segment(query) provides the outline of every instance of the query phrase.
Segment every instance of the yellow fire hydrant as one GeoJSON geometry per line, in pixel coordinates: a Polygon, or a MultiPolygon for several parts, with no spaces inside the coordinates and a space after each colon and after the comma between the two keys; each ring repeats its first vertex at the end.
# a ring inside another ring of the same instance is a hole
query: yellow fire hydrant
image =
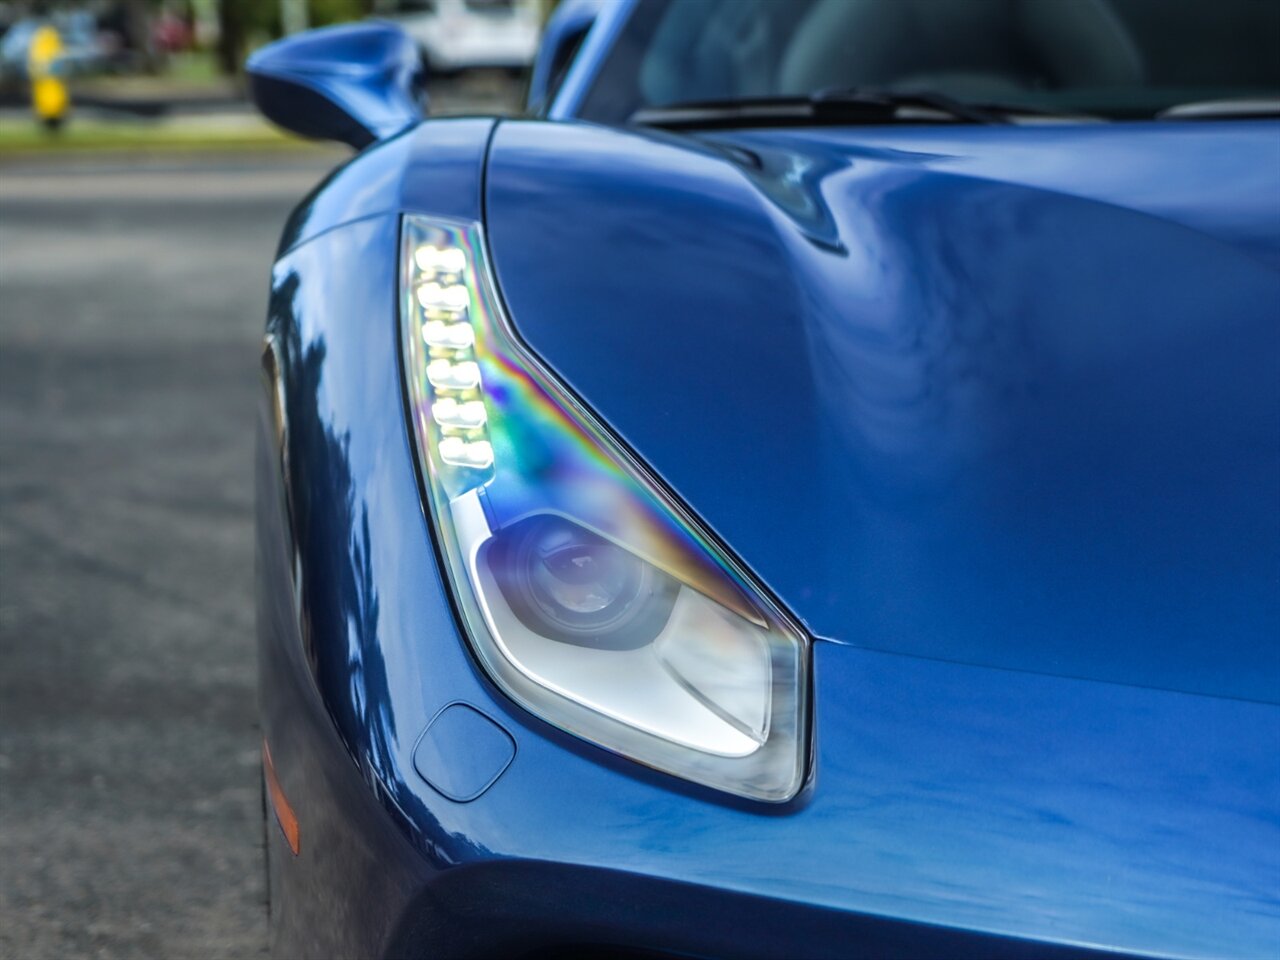
{"type": "Polygon", "coordinates": [[[55,74],[55,63],[64,50],[60,35],[54,27],[46,25],[38,28],[32,39],[28,54],[27,63],[32,95],[32,107],[38,121],[50,129],[57,129],[65,119],[70,105],[70,99],[66,83],[55,74]]]}

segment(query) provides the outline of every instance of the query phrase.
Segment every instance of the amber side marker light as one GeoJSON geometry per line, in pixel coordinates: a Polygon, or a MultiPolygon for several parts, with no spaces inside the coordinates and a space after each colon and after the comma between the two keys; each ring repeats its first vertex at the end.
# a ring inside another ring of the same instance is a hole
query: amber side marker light
{"type": "Polygon", "coordinates": [[[263,744],[263,764],[271,802],[277,822],[294,856],[300,854],[300,832],[297,817],[286,797],[277,777],[269,746],[264,737],[263,744]]]}

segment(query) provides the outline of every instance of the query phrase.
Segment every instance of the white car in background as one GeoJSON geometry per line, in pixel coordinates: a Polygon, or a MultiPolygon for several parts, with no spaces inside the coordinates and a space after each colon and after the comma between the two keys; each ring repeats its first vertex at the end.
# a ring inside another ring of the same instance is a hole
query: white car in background
{"type": "Polygon", "coordinates": [[[377,6],[375,17],[396,23],[416,42],[423,53],[425,63],[431,72],[448,73],[473,68],[489,67],[523,69],[532,63],[539,41],[541,18],[538,0],[392,0],[377,6]]]}

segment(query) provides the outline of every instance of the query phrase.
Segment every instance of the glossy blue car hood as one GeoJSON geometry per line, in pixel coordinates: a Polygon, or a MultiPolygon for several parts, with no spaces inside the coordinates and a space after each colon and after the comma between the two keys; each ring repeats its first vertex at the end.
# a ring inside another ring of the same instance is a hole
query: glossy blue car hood
{"type": "Polygon", "coordinates": [[[501,288],[518,330],[819,637],[876,649],[969,663],[1259,700],[1280,700],[1280,124],[1149,124],[1040,128],[933,127],[751,132],[698,139],[571,124],[503,123],[493,137],[486,174],[486,224],[501,288]]]}

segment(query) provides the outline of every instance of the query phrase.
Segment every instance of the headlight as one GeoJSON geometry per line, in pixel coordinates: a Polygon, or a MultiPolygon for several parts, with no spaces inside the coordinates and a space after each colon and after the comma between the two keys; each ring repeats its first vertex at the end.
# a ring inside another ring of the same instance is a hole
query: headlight
{"type": "Polygon", "coordinates": [[[432,519],[469,640],[489,676],[516,702],[562,729],[654,768],[742,796],[777,802],[792,798],[802,785],[806,753],[808,640],[695,521],[522,345],[504,317],[487,268],[479,226],[406,217],[403,232],[402,348],[409,406],[432,519]]]}

